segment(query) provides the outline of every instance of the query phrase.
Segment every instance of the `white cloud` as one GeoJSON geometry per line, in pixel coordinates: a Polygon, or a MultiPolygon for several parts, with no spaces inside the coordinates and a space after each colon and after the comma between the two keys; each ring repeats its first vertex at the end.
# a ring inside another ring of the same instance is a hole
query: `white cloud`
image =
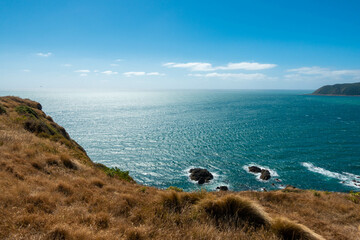
{"type": "Polygon", "coordinates": [[[95,70],[92,72],[97,73],[99,72],[99,70],[95,70]]]}
{"type": "Polygon", "coordinates": [[[119,62],[124,61],[124,59],[116,59],[115,61],[119,62]]]}
{"type": "Polygon", "coordinates": [[[210,63],[195,62],[183,63],[178,63],[168,62],[170,63],[166,63],[162,65],[169,68],[183,68],[188,69],[192,71],[210,71],[214,70],[214,69],[210,63]]]}
{"type": "Polygon", "coordinates": [[[150,72],[146,74],[149,76],[164,76],[165,74],[157,72],[150,72]]]}
{"type": "Polygon", "coordinates": [[[245,62],[233,63],[229,63],[225,66],[221,66],[213,67],[211,63],[198,62],[180,63],[169,62],[162,65],[169,68],[182,68],[187,69],[191,71],[204,71],[225,70],[251,70],[249,71],[256,70],[263,70],[273,68],[277,66],[276,64],[264,64],[253,62],[245,62]]]}
{"type": "Polygon", "coordinates": [[[144,72],[126,72],[122,74],[126,76],[126,77],[137,76],[143,76],[147,74],[144,72]]]}
{"type": "Polygon", "coordinates": [[[246,74],[244,73],[221,73],[213,72],[215,73],[199,74],[189,74],[187,75],[196,77],[215,78],[225,78],[223,79],[229,78],[241,80],[259,80],[266,79],[267,77],[267,76],[261,73],[246,74]]]}
{"type": "Polygon", "coordinates": [[[227,66],[223,67],[218,67],[215,69],[224,70],[263,70],[273,68],[277,66],[276,64],[264,64],[253,62],[241,62],[239,63],[228,63],[227,66]]]}
{"type": "Polygon", "coordinates": [[[316,75],[320,74],[321,75],[325,75],[329,73],[330,71],[330,70],[326,68],[323,68],[315,66],[313,67],[303,67],[294,69],[290,69],[286,71],[289,72],[294,72],[298,74],[312,75],[316,75]]]}
{"type": "Polygon", "coordinates": [[[83,73],[81,73],[80,76],[83,77],[87,76],[89,74],[83,73]]]}
{"type": "Polygon", "coordinates": [[[44,57],[48,57],[52,55],[52,53],[50,52],[46,53],[37,53],[37,56],[44,57]]]}
{"type": "Polygon", "coordinates": [[[100,72],[107,75],[114,75],[118,74],[118,72],[114,72],[114,71],[107,70],[107,71],[100,72]]]}
{"type": "Polygon", "coordinates": [[[30,72],[30,70],[28,69],[24,69],[21,71],[26,72],[30,72]]]}
{"type": "Polygon", "coordinates": [[[111,64],[109,65],[114,67],[115,66],[119,66],[119,64],[111,64]]]}
{"type": "Polygon", "coordinates": [[[163,76],[166,75],[158,72],[147,72],[149,73],[143,72],[126,72],[122,74],[127,77],[140,76],[163,76]]]}
{"type": "Polygon", "coordinates": [[[88,73],[91,71],[89,70],[77,70],[73,72],[84,73],[88,73]]]}
{"type": "Polygon", "coordinates": [[[287,72],[291,72],[291,74],[289,74],[285,75],[285,78],[290,79],[309,79],[309,77],[318,79],[321,78],[338,79],[348,77],[346,78],[360,79],[360,71],[359,69],[351,70],[332,70],[328,68],[323,68],[316,66],[312,66],[314,67],[304,67],[292,69],[287,70],[287,72]]]}

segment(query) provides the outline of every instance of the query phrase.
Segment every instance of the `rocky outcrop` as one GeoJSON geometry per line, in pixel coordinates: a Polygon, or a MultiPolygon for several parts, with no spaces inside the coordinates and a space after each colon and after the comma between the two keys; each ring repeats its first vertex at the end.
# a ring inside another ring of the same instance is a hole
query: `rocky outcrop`
{"type": "Polygon", "coordinates": [[[228,191],[228,187],[226,186],[220,186],[216,188],[217,190],[224,191],[228,191]]]}
{"type": "Polygon", "coordinates": [[[196,168],[192,169],[190,169],[189,174],[190,172],[190,176],[189,176],[191,180],[199,182],[197,183],[199,184],[203,184],[208,182],[213,179],[213,175],[206,169],[196,168]]]}
{"type": "Polygon", "coordinates": [[[261,171],[260,179],[265,180],[269,180],[271,178],[271,174],[270,174],[269,170],[263,169],[261,171]]]}
{"type": "Polygon", "coordinates": [[[269,180],[271,177],[270,171],[266,169],[261,169],[260,167],[254,166],[250,166],[249,168],[248,166],[249,172],[256,173],[260,173],[261,175],[260,174],[260,179],[265,180],[269,180]]]}
{"type": "Polygon", "coordinates": [[[261,172],[261,168],[260,168],[256,166],[251,166],[247,168],[249,169],[249,171],[253,173],[260,173],[261,172]]]}

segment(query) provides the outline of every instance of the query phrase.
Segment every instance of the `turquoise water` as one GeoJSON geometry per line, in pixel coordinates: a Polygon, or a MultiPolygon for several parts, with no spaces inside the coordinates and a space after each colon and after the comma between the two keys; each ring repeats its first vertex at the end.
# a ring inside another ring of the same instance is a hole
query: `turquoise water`
{"type": "Polygon", "coordinates": [[[161,91],[133,92],[108,92],[104,93],[88,92],[0,92],[0,95],[15,95],[29,98],[41,102],[44,111],[53,117],[55,121],[64,126],[72,137],[85,148],[92,160],[129,171],[136,181],[142,184],[164,188],[176,186],[189,190],[195,190],[200,187],[188,179],[188,169],[194,167],[207,168],[215,175],[215,179],[202,187],[213,191],[218,185],[227,185],[232,190],[244,190],[277,189],[289,184],[302,188],[335,191],[360,190],[352,180],[360,180],[360,97],[332,97],[303,95],[307,91],[213,91],[161,91]],[[246,171],[248,165],[256,165],[269,168],[274,176],[270,181],[264,182],[246,171]],[[278,183],[273,178],[279,178],[282,182],[278,183]]]}

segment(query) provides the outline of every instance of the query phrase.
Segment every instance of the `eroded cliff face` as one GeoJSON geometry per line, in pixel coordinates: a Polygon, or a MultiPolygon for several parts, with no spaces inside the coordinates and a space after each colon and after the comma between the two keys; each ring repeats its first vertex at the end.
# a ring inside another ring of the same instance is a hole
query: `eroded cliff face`
{"type": "Polygon", "coordinates": [[[321,235],[328,239],[358,239],[360,220],[360,196],[356,194],[329,193],[291,189],[268,192],[200,192],[186,193],[174,187],[169,190],[162,190],[136,184],[127,172],[92,162],[82,147],[77,144],[62,127],[57,124],[41,110],[41,105],[36,102],[15,97],[0,97],[0,239],[256,239],[322,239],[321,235]]]}

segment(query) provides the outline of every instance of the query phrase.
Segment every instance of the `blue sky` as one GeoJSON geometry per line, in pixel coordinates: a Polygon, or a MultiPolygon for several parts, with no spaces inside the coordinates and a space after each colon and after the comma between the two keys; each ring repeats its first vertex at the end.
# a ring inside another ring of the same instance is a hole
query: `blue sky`
{"type": "Polygon", "coordinates": [[[153,1],[149,0],[113,1],[109,0],[95,1],[31,1],[1,0],[0,5],[0,88],[4,90],[43,89],[204,89],[314,89],[326,84],[341,82],[360,82],[360,1],[354,1],[240,1],[153,1]]]}

